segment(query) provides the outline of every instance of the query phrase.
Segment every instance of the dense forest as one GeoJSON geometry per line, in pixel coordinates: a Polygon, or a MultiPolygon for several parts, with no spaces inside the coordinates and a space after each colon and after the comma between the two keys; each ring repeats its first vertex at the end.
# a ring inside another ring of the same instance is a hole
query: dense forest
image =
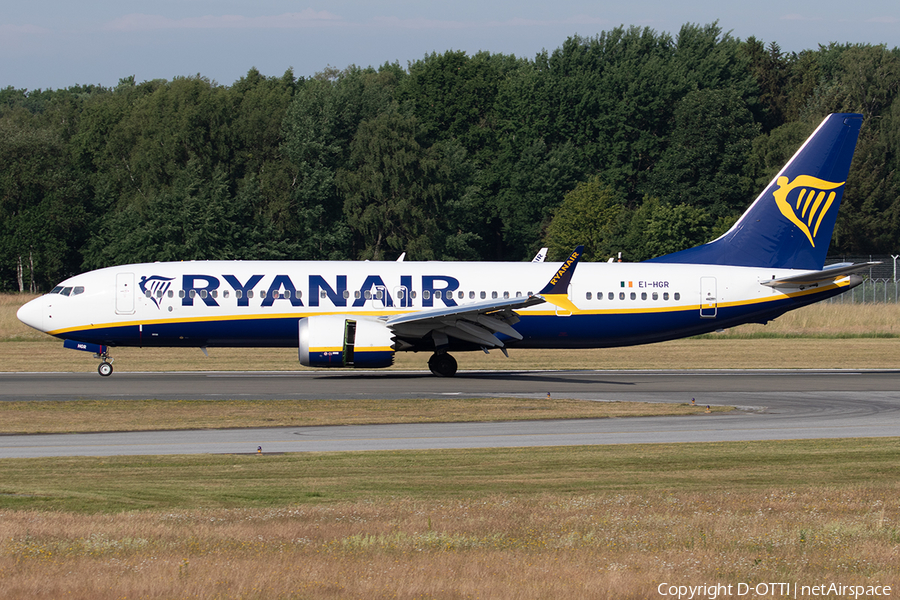
{"type": "Polygon", "coordinates": [[[887,253],[900,248],[900,50],[882,46],[833,44],[797,53],[783,53],[776,43],[735,39],[713,25],[685,25],[676,36],[638,28],[618,28],[589,38],[572,36],[557,49],[529,59],[499,54],[434,53],[404,67],[396,63],[373,68],[328,69],[310,78],[265,76],[254,69],[229,87],[200,76],[140,82],[125,77],[113,88],[83,84],[60,90],[0,89],[0,290],[46,290],[67,275],[126,262],[204,259],[394,259],[405,251],[410,260],[528,260],[543,244],[551,247],[551,259],[584,242],[588,260],[603,260],[622,251],[625,260],[637,261],[704,242],[727,229],[827,112],[860,111],[865,119],[831,250],[844,253],[887,253]]]}

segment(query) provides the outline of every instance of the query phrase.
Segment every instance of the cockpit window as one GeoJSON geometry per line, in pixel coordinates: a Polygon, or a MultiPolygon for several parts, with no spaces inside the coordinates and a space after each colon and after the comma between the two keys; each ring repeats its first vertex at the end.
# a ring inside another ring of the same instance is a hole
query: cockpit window
{"type": "Polygon", "coordinates": [[[53,288],[49,293],[52,294],[60,294],[64,296],[77,295],[84,293],[85,289],[84,286],[66,287],[60,285],[53,288]]]}

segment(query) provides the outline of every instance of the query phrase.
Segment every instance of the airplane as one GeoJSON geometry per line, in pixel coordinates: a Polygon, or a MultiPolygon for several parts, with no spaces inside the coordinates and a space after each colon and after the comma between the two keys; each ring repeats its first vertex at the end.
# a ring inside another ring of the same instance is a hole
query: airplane
{"type": "Polygon", "coordinates": [[[352,261],[213,261],[159,262],[109,267],[74,276],[21,307],[16,315],[23,323],[63,340],[65,347],[95,353],[99,374],[107,377],[113,372],[110,348],[122,346],[157,347],[289,347],[298,348],[299,364],[311,367],[382,368],[393,364],[395,352],[427,352],[429,369],[437,376],[454,376],[458,365],[451,352],[516,348],[605,348],[658,342],[711,332],[746,323],[765,323],[786,312],[843,293],[862,282],[857,273],[871,263],[823,266],[863,118],[850,113],[828,115],[731,228],[712,242],[642,262],[579,262],[584,249],[578,246],[563,263],[532,262],[352,261]]]}

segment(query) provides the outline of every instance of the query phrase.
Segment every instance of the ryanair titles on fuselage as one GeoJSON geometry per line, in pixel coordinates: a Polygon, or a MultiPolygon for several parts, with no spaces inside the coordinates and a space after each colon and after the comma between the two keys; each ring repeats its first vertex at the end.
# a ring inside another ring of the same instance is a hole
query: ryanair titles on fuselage
{"type": "MultiPolygon", "coordinates": [[[[422,275],[416,277],[418,286],[414,287],[413,275],[401,275],[398,284],[387,285],[380,275],[367,275],[359,287],[348,288],[348,275],[336,275],[328,280],[322,275],[312,274],[298,278],[306,278],[306,286],[298,288],[293,278],[286,274],[275,275],[268,284],[260,286],[266,276],[260,273],[242,277],[231,274],[216,275],[198,274],[182,274],[182,285],[178,294],[184,307],[192,306],[198,301],[209,307],[219,306],[219,300],[229,297],[228,290],[233,293],[239,307],[249,307],[251,299],[256,295],[261,299],[260,307],[272,307],[276,302],[289,303],[294,307],[316,307],[327,301],[335,307],[364,307],[368,301],[375,300],[387,307],[411,307],[419,292],[421,307],[433,307],[437,301],[448,307],[458,305],[451,295],[461,286],[457,278],[445,275],[422,275]]],[[[174,279],[157,275],[142,276],[139,285],[142,292],[149,298],[161,297],[165,292],[149,282],[174,279]]]]}

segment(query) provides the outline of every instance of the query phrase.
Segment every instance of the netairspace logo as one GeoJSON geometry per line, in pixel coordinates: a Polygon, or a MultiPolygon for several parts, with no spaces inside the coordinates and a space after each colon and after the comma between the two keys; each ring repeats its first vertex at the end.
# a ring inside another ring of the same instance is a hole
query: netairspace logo
{"type": "Polygon", "coordinates": [[[855,599],[865,597],[886,597],[891,595],[893,587],[878,585],[845,585],[838,583],[822,583],[814,585],[806,585],[789,582],[774,582],[725,584],[679,585],[665,582],[658,585],[657,591],[660,596],[680,600],[706,599],[711,600],[726,596],[753,597],[771,596],[798,599],[804,599],[828,596],[855,599]]]}

